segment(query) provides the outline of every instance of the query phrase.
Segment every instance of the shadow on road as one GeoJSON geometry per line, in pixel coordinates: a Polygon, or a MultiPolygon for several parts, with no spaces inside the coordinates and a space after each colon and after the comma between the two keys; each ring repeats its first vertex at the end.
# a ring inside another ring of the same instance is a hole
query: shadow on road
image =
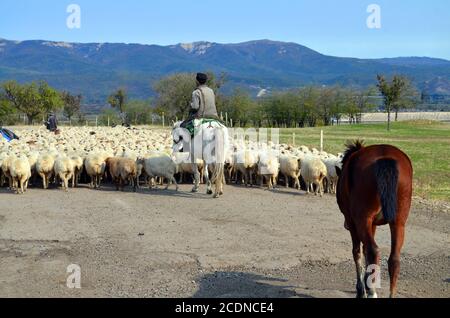
{"type": "Polygon", "coordinates": [[[199,290],[191,297],[196,298],[313,298],[312,296],[298,293],[294,290],[295,286],[286,285],[287,280],[276,278],[263,276],[255,274],[239,272],[217,272],[212,274],[208,274],[201,277],[199,281],[199,290]]]}

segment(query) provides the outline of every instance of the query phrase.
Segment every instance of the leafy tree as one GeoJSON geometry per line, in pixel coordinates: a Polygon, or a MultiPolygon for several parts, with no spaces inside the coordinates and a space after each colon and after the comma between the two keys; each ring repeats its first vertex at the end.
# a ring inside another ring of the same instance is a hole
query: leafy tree
{"type": "Polygon", "coordinates": [[[125,111],[128,117],[134,125],[150,124],[151,120],[151,116],[153,112],[151,105],[150,100],[132,100],[128,102],[125,108],[125,111]]]}
{"type": "Polygon", "coordinates": [[[68,92],[63,92],[62,95],[62,99],[64,103],[63,112],[65,117],[66,116],[69,120],[70,121],[71,120],[73,116],[80,112],[82,96],[80,95],[72,95],[68,92]]]}
{"type": "Polygon", "coordinates": [[[377,78],[378,82],[377,86],[380,92],[383,97],[384,102],[385,110],[388,114],[388,118],[387,127],[388,131],[390,130],[391,118],[391,112],[394,111],[396,112],[396,117],[400,108],[402,97],[409,88],[409,83],[408,79],[402,76],[395,75],[391,81],[386,80],[384,76],[378,74],[377,78]]]}
{"type": "Polygon", "coordinates": [[[14,81],[9,81],[2,85],[3,93],[2,91],[2,96],[8,100],[15,109],[25,114],[28,119],[28,124],[32,124],[34,119],[43,114],[59,109],[62,105],[62,101],[58,92],[49,86],[46,82],[42,81],[35,83],[21,85],[14,81]]]}
{"type": "Polygon", "coordinates": [[[14,115],[15,111],[15,110],[11,104],[7,99],[3,98],[0,95],[0,126],[1,126],[6,123],[7,124],[13,124],[15,120],[12,120],[12,115],[14,115]]]}
{"type": "Polygon", "coordinates": [[[99,117],[99,124],[104,126],[111,125],[120,125],[121,123],[121,119],[118,114],[114,109],[110,109],[106,108],[108,109],[103,109],[99,117]]]}
{"type": "Polygon", "coordinates": [[[413,108],[420,102],[421,97],[420,93],[411,83],[408,78],[404,78],[405,83],[405,87],[404,88],[401,92],[400,96],[397,102],[393,103],[393,109],[395,113],[395,121],[398,121],[398,112],[404,109],[408,109],[413,108]]]}
{"type": "Polygon", "coordinates": [[[108,98],[108,104],[113,108],[117,109],[120,113],[124,113],[125,106],[127,99],[127,94],[125,89],[121,88],[119,88],[119,89],[112,93],[108,98]]]}
{"type": "Polygon", "coordinates": [[[362,119],[362,115],[363,113],[372,111],[376,106],[375,101],[373,97],[376,93],[376,89],[375,87],[371,87],[366,90],[361,90],[354,92],[353,97],[353,101],[354,105],[357,109],[356,120],[357,123],[361,123],[362,119]]]}
{"type": "MultiPolygon", "coordinates": [[[[153,85],[153,89],[157,93],[156,106],[157,113],[162,114],[163,111],[168,117],[175,118],[186,118],[189,112],[193,92],[196,88],[195,74],[187,73],[180,73],[165,77],[153,85]]],[[[226,81],[226,75],[222,73],[218,78],[214,73],[208,72],[208,80],[207,85],[216,92],[216,101],[218,109],[219,109],[222,102],[222,97],[219,93],[220,89],[226,81]]]]}
{"type": "Polygon", "coordinates": [[[225,112],[228,114],[228,118],[233,120],[235,123],[239,123],[240,126],[246,126],[250,121],[255,119],[255,113],[258,107],[257,103],[251,98],[249,94],[242,90],[236,89],[231,96],[223,97],[223,100],[219,109],[220,112],[225,112]]]}

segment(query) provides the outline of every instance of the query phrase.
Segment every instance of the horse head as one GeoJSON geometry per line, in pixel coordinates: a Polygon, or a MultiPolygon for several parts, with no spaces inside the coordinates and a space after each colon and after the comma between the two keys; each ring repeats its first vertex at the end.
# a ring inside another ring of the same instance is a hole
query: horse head
{"type": "Polygon", "coordinates": [[[181,121],[177,121],[179,122],[173,122],[172,136],[173,142],[173,151],[176,152],[182,152],[183,149],[186,143],[190,141],[190,135],[188,131],[184,128],[181,127],[181,126],[183,122],[181,121]]]}

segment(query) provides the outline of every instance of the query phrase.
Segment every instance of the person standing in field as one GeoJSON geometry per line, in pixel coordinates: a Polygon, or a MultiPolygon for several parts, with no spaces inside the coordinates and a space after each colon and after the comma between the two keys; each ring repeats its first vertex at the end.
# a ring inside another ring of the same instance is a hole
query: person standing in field
{"type": "Polygon", "coordinates": [[[46,124],[47,129],[52,132],[56,132],[58,128],[57,127],[58,124],[56,116],[54,113],[55,112],[51,112],[48,117],[46,124]]]}

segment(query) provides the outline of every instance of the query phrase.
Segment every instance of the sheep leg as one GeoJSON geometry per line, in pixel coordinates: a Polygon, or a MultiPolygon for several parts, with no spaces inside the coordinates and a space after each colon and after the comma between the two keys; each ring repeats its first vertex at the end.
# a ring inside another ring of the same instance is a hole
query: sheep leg
{"type": "Polygon", "coordinates": [[[289,180],[287,175],[285,174],[284,173],[285,183],[286,188],[290,187],[289,186],[289,180]]]}
{"type": "Polygon", "coordinates": [[[179,187],[174,176],[172,177],[172,181],[176,186],[176,190],[178,193],[179,187]]]}
{"type": "Polygon", "coordinates": [[[17,178],[13,178],[12,184],[13,182],[13,187],[11,188],[15,189],[15,194],[19,194],[20,190],[19,192],[19,187],[17,186],[18,182],[16,179],[17,178]]]}
{"type": "Polygon", "coordinates": [[[14,189],[14,181],[12,177],[11,176],[11,175],[6,176],[8,177],[9,189],[12,190],[14,189]]]}
{"type": "Polygon", "coordinates": [[[43,185],[43,189],[46,189],[46,179],[45,174],[41,173],[39,173],[39,175],[42,179],[43,185]]]}
{"type": "Polygon", "coordinates": [[[136,185],[134,186],[134,190],[136,193],[136,189],[140,189],[140,185],[139,182],[141,174],[138,174],[136,177],[136,185]]]}
{"type": "Polygon", "coordinates": [[[120,177],[119,181],[120,179],[120,191],[124,192],[122,191],[124,191],[124,187],[125,179],[124,181],[122,177],[120,177]]]}
{"type": "Polygon", "coordinates": [[[97,180],[97,189],[100,189],[101,179],[102,181],[102,176],[100,175],[98,175],[97,180]]]}
{"type": "Polygon", "coordinates": [[[19,182],[20,188],[20,193],[23,194],[24,192],[24,182],[23,178],[20,178],[19,182]]]}
{"type": "Polygon", "coordinates": [[[68,191],[68,181],[69,183],[68,178],[68,176],[65,176],[63,180],[64,184],[64,189],[67,193],[68,191]]]}
{"type": "Polygon", "coordinates": [[[27,191],[29,182],[29,178],[27,178],[24,185],[24,191],[26,192],[27,191]]]}

